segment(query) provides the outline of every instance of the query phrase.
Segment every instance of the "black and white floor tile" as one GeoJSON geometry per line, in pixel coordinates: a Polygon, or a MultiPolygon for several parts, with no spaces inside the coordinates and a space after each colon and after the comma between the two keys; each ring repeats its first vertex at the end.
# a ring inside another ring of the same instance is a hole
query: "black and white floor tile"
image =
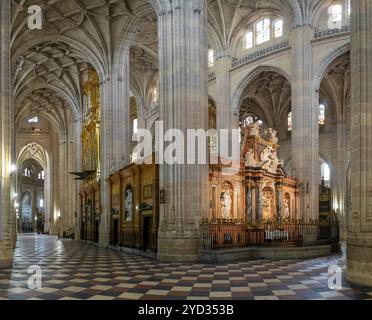
{"type": "Polygon", "coordinates": [[[111,300],[124,299],[147,300],[171,299],[182,300],[236,300],[289,300],[318,299],[347,300],[372,299],[372,288],[352,288],[343,278],[343,288],[337,291],[328,289],[328,266],[337,264],[345,271],[345,256],[339,255],[302,261],[285,260],[277,261],[260,260],[223,264],[199,264],[163,263],[143,257],[108,249],[100,248],[72,240],[59,240],[53,236],[20,235],[14,255],[14,269],[0,271],[0,300],[28,300],[32,299],[55,300],[87,299],[92,300],[111,300]],[[41,289],[29,290],[28,281],[30,275],[27,271],[30,266],[39,266],[42,273],[41,289]]]}

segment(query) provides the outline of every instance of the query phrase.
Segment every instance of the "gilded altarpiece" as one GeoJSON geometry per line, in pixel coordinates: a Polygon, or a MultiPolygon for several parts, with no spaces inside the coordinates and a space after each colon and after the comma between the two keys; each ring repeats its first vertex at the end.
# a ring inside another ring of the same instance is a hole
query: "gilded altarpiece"
{"type": "Polygon", "coordinates": [[[261,122],[255,122],[247,125],[242,131],[241,157],[240,166],[234,175],[225,175],[229,167],[222,164],[210,165],[209,178],[209,206],[208,217],[202,220],[203,248],[222,248],[251,245],[261,245],[269,242],[278,241],[288,242],[292,239],[299,239],[299,220],[298,205],[299,193],[296,179],[287,177],[282,167],[283,162],[278,159],[277,152],[279,147],[276,130],[271,129],[261,132],[261,122]]]}
{"type": "Polygon", "coordinates": [[[83,86],[83,126],[81,138],[82,142],[82,166],[84,171],[95,171],[97,178],[99,178],[100,170],[99,152],[100,130],[100,86],[98,74],[94,69],[89,69],[88,74],[88,81],[85,82],[83,86]]]}
{"type": "Polygon", "coordinates": [[[81,206],[80,229],[81,239],[97,242],[99,241],[99,229],[101,208],[100,199],[100,165],[99,156],[100,152],[99,148],[100,138],[100,86],[98,74],[94,69],[90,68],[86,71],[85,80],[82,87],[83,97],[83,108],[82,112],[83,118],[83,124],[81,137],[82,151],[82,171],[87,174],[83,182],[80,192],[81,206]]]}

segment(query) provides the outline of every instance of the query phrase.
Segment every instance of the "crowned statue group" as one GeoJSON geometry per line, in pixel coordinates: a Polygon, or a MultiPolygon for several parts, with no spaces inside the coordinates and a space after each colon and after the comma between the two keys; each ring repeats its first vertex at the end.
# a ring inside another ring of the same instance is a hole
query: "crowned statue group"
{"type": "MultiPolygon", "coordinates": [[[[255,145],[248,145],[248,149],[244,154],[245,166],[253,168],[261,168],[271,173],[276,174],[278,167],[283,165],[283,161],[278,159],[277,151],[278,143],[277,131],[271,128],[265,131],[265,134],[264,136],[261,136],[260,131],[261,125],[262,127],[262,122],[258,121],[250,123],[247,127],[245,134],[246,134],[245,138],[254,137],[262,140],[268,143],[259,153],[255,152],[255,145]],[[266,135],[266,140],[263,139],[266,135]]],[[[246,139],[243,141],[246,142],[246,139]]]]}

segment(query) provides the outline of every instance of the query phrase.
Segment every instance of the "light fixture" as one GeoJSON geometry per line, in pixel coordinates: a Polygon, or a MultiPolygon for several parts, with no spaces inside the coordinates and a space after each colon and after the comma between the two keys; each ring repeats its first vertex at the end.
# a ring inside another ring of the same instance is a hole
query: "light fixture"
{"type": "Polygon", "coordinates": [[[10,172],[12,173],[16,172],[17,168],[15,164],[11,164],[10,168],[10,172]]]}

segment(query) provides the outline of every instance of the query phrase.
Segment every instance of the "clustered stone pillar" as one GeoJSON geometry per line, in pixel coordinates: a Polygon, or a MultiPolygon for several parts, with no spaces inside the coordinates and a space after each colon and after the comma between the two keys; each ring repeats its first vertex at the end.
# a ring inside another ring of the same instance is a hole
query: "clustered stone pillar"
{"type": "MultiPolygon", "coordinates": [[[[164,3],[165,8],[169,10],[159,12],[158,22],[159,34],[160,105],[160,119],[164,125],[164,131],[175,128],[182,131],[186,138],[187,129],[207,129],[208,125],[207,53],[207,0],[191,0],[164,3]]],[[[201,217],[206,217],[208,208],[208,166],[200,164],[191,165],[183,164],[170,165],[165,163],[159,169],[160,188],[165,190],[165,203],[160,204],[159,238],[158,245],[158,259],[165,261],[193,261],[199,258],[201,246],[201,240],[200,227],[201,217]]],[[[207,153],[205,149],[198,151],[207,153]]]]}
{"type": "Polygon", "coordinates": [[[292,51],[293,55],[292,90],[292,109],[293,119],[292,142],[292,161],[293,167],[300,184],[300,210],[301,218],[307,220],[311,219],[316,220],[319,216],[319,126],[318,122],[319,108],[319,95],[313,85],[312,73],[313,69],[312,58],[312,46],[311,42],[314,30],[310,25],[302,25],[294,28],[292,32],[292,51]]]}
{"type": "Polygon", "coordinates": [[[361,285],[372,286],[372,163],[372,50],[372,0],[352,0],[352,6],[351,79],[352,104],[351,109],[352,118],[351,139],[352,150],[351,155],[351,197],[352,207],[348,219],[347,254],[347,279],[361,285]]]}
{"type": "MultiPolygon", "coordinates": [[[[125,68],[123,74],[119,75],[117,70],[113,71],[107,79],[101,83],[101,107],[100,142],[101,187],[100,191],[101,195],[101,217],[99,235],[99,243],[104,246],[109,243],[109,236],[111,219],[110,196],[110,184],[107,180],[111,174],[129,164],[130,160],[130,153],[129,155],[131,137],[130,132],[129,111],[130,107],[129,102],[129,73],[128,68],[125,68]]],[[[124,61],[127,65],[128,60],[124,61]]]]}
{"type": "Polygon", "coordinates": [[[12,189],[15,182],[15,173],[11,173],[11,164],[14,163],[14,143],[13,145],[14,119],[12,101],[10,55],[10,20],[11,14],[10,1],[1,1],[0,4],[0,98],[0,157],[1,164],[0,169],[0,268],[8,268],[12,266],[12,255],[15,242],[15,216],[12,198],[12,189]]]}

